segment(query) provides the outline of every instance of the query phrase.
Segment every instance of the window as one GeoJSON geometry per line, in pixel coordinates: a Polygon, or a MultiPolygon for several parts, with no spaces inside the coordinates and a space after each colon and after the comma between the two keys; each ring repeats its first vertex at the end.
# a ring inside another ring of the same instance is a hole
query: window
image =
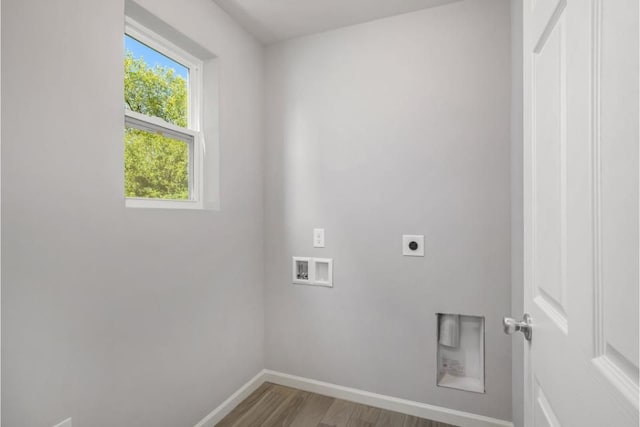
{"type": "Polygon", "coordinates": [[[201,130],[202,62],[158,35],[127,18],[124,39],[124,94],[125,194],[127,207],[189,208],[203,208],[203,166],[204,144],[201,130]]]}

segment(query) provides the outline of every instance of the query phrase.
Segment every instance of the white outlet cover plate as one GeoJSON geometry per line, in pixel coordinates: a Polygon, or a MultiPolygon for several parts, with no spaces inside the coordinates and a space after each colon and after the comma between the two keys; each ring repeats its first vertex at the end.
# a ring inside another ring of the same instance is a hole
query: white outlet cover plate
{"type": "Polygon", "coordinates": [[[324,228],[315,228],[313,231],[313,247],[318,248],[324,248],[325,246],[325,232],[324,228]]]}
{"type": "Polygon", "coordinates": [[[402,250],[403,255],[406,256],[424,257],[424,235],[403,235],[402,238],[403,249],[402,250]],[[414,251],[409,246],[411,242],[415,242],[419,245],[414,251]]]}

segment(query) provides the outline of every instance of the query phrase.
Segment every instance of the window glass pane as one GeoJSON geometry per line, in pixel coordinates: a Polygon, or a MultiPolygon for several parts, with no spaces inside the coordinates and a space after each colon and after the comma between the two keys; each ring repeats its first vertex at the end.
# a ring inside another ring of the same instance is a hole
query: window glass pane
{"type": "Polygon", "coordinates": [[[182,200],[189,200],[189,146],[186,142],[144,130],[129,127],[125,128],[125,197],[182,200]]]}
{"type": "Polygon", "coordinates": [[[125,108],[150,116],[157,117],[182,127],[187,127],[188,86],[189,70],[184,66],[129,36],[125,35],[124,39],[125,49],[124,63],[125,81],[125,108]]]}

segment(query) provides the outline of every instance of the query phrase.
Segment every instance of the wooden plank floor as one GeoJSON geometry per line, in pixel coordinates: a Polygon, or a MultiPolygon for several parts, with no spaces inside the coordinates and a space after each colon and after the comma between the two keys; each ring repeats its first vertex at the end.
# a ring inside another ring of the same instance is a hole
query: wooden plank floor
{"type": "Polygon", "coordinates": [[[219,423],[217,427],[321,427],[455,427],[448,424],[441,423],[342,400],[268,383],[264,383],[219,423]]]}

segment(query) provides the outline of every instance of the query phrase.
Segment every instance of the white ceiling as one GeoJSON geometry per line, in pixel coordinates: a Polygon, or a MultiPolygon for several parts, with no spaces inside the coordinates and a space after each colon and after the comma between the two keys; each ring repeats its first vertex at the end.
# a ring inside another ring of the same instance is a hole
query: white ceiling
{"type": "Polygon", "coordinates": [[[415,11],[453,2],[459,0],[212,0],[228,13],[246,29],[264,43],[270,43],[291,38],[364,22],[386,17],[415,11]]]}

